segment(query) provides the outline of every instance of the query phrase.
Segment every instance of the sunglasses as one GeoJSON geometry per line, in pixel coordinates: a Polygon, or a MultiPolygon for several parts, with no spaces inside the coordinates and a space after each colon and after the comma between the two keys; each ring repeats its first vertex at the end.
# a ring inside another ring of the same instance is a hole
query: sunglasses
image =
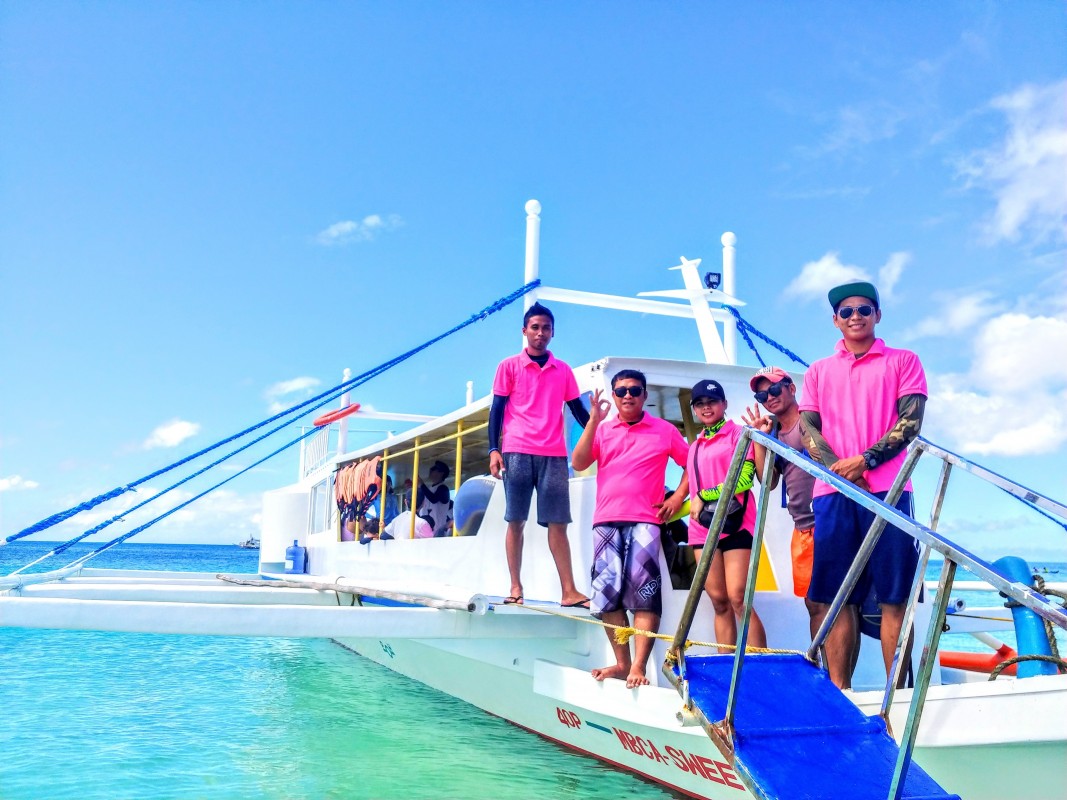
{"type": "Polygon", "coordinates": [[[874,306],[867,304],[855,307],[849,306],[840,306],[837,312],[838,317],[843,320],[848,320],[852,316],[854,312],[858,312],[861,317],[870,317],[876,310],[874,306]]]}
{"type": "Polygon", "coordinates": [[[784,379],[772,384],[765,390],[755,392],[754,395],[755,400],[760,403],[765,403],[769,397],[777,397],[781,395],[785,387],[792,382],[788,379],[784,379]]]}
{"type": "Polygon", "coordinates": [[[644,393],[644,388],[640,386],[630,386],[628,387],[617,387],[613,389],[613,394],[619,398],[625,398],[628,393],[630,397],[636,398],[642,396],[644,393]]]}

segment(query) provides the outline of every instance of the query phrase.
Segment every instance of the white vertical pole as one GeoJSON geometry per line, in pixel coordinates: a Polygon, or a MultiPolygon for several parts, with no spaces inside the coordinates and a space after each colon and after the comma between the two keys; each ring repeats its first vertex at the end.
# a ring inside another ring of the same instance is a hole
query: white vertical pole
{"type": "Polygon", "coordinates": [[[466,405],[470,405],[473,401],[474,397],[473,387],[475,383],[472,381],[466,381],[466,405]]]}
{"type": "MultiPolygon", "coordinates": [[[[726,232],[721,237],[721,242],[723,246],[723,262],[722,291],[731,296],[736,297],[735,265],[737,236],[731,232],[726,232]]],[[[723,341],[728,364],[737,364],[737,333],[736,326],[732,319],[724,324],[724,334],[723,341]]]]}
{"type": "MultiPolygon", "coordinates": [[[[525,272],[524,283],[532,282],[539,277],[539,245],[541,204],[535,199],[530,199],[525,205],[527,217],[525,261],[525,272]]],[[[524,301],[524,310],[528,310],[536,300],[537,291],[535,290],[526,295],[524,301]]]]}
{"type": "MultiPolygon", "coordinates": [[[[346,417],[339,420],[339,430],[337,444],[337,452],[339,455],[345,453],[347,449],[348,418],[346,417]]],[[[350,401],[350,391],[346,390],[342,396],[340,407],[343,408],[349,405],[350,401]]],[[[351,371],[348,367],[343,370],[343,382],[348,382],[351,378],[351,371]]]]}

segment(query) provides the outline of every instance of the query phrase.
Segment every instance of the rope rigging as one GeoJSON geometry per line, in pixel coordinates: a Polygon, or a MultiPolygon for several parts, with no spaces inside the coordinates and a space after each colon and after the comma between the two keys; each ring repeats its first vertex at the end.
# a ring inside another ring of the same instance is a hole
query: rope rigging
{"type": "MultiPolygon", "coordinates": [[[[287,421],[252,442],[237,449],[201,470],[163,490],[134,508],[139,508],[284,427],[301,417],[337,399],[347,391],[362,384],[453,334],[496,313],[539,286],[541,282],[537,279],[502,297],[441,334],[380,365],[324,391],[313,397],[149,474],[123,486],[118,487],[44,519],[2,540],[3,545],[49,528],[76,515],[117,497],[192,460],[280,419],[288,417],[287,421]]],[[[130,509],[57,548],[57,552],[119,520],[134,509],[130,509]]],[[[302,436],[285,446],[290,446],[305,437],[302,436]]],[[[313,427],[308,435],[318,430],[313,427]]]]}
{"type": "Polygon", "coordinates": [[[811,365],[782,345],[761,332],[741,317],[740,312],[732,306],[723,304],[723,307],[734,316],[736,326],[762,367],[767,366],[749,335],[749,331],[781,352],[795,362],[807,367],[811,365]]]}

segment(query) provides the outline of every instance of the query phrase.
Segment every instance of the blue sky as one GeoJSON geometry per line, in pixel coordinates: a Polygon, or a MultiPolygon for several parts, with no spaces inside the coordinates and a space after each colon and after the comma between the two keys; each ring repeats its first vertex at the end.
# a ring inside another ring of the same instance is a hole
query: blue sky
{"type": "MultiPolygon", "coordinates": [[[[1067,281],[1064,214],[1067,209],[1067,12],[1061,2],[470,3],[42,3],[12,0],[0,6],[0,251],[4,391],[0,411],[0,535],[153,470],[264,417],[272,408],[335,384],[346,366],[358,373],[415,346],[522,284],[526,199],[542,202],[541,269],[546,284],[625,295],[675,286],[679,255],[717,264],[724,230],[738,235],[738,288],[748,320],[810,360],[829,353],[836,338],[823,293],[837,278],[864,275],[879,281],[885,298],[881,335],[921,354],[932,384],[926,435],[1062,500],[1067,493],[1067,281]]],[[[486,393],[497,361],[518,348],[521,320],[517,309],[467,330],[361,389],[355,399],[379,409],[433,414],[462,404],[466,379],[486,393]]],[[[612,353],[698,359],[700,348],[687,323],[559,307],[555,351],[574,364],[612,353]]],[[[962,479],[943,524],[984,554],[1010,539],[1014,551],[1064,559],[1066,533],[1018,504],[962,479]]],[[[266,464],[142,539],[235,542],[254,530],[260,491],[292,480],[295,461],[266,464]]],[[[54,528],[47,538],[73,536],[113,509],[101,509],[54,528]]]]}

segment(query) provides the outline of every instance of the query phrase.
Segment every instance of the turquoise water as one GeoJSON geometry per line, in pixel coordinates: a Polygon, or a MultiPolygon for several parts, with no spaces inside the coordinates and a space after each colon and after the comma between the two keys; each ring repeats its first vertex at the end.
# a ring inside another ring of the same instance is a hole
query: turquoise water
{"type": "MultiPolygon", "coordinates": [[[[147,635],[7,629],[0,628],[0,693],[4,722],[0,727],[0,795],[3,800],[150,798],[339,798],[574,798],[580,800],[677,797],[667,790],[578,755],[387,670],[328,641],[147,635]]],[[[122,545],[94,561],[94,566],[254,573],[258,553],[231,546],[144,545],[122,545]]],[[[0,549],[0,571],[4,574],[44,552],[48,545],[16,542],[0,549]]]]}

